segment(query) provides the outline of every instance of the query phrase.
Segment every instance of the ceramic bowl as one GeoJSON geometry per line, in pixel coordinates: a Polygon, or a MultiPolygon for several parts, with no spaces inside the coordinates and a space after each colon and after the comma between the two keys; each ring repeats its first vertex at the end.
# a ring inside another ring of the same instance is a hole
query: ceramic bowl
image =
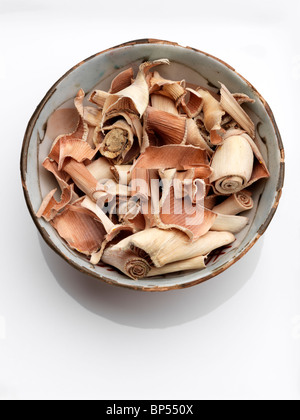
{"type": "Polygon", "coordinates": [[[163,291],[193,286],[209,279],[221,273],[246,254],[266,230],[277,208],[281,194],[284,176],[284,150],[278,129],[272,112],[267,103],[254,87],[231,67],[219,59],[190,47],[183,47],[175,43],[160,40],[144,39],[123,44],[97,54],[83,61],[71,69],[52,87],[38,106],[29,123],[24,138],[21,159],[21,168],[22,180],[26,201],[32,217],[40,233],[49,246],[76,269],[114,285],[145,291],[163,291]],[[254,195],[255,206],[247,215],[250,219],[250,224],[237,237],[236,243],[215,253],[210,259],[207,268],[203,270],[177,273],[144,280],[134,281],[121,274],[112,268],[104,265],[94,266],[85,258],[68,247],[51,226],[42,219],[38,219],[35,215],[45,194],[50,191],[50,180],[45,175],[41,163],[48,154],[50,145],[43,141],[48,118],[58,108],[76,96],[79,86],[89,93],[95,86],[105,89],[109,88],[111,80],[121,71],[131,66],[136,70],[141,62],[167,57],[173,65],[161,67],[161,74],[169,79],[178,80],[185,79],[190,82],[218,90],[220,80],[233,92],[242,92],[255,99],[255,103],[248,106],[248,112],[257,125],[258,138],[263,155],[268,165],[271,176],[267,181],[256,184],[254,195]]]}

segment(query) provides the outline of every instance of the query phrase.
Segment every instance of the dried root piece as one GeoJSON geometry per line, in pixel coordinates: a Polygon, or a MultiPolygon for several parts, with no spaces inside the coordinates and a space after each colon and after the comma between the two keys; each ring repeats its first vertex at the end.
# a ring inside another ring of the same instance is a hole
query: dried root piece
{"type": "Polygon", "coordinates": [[[201,256],[205,256],[215,249],[229,244],[234,242],[235,238],[233,234],[228,232],[209,232],[194,242],[190,242],[186,236],[177,230],[162,230],[157,228],[153,228],[139,232],[121,241],[118,245],[119,248],[126,250],[133,250],[137,253],[140,250],[149,257],[153,265],[158,268],[177,261],[181,261],[201,256]]]}
{"type": "MultiPolygon", "coordinates": [[[[106,134],[104,139],[100,146],[100,153],[110,159],[115,161],[117,163],[124,162],[125,157],[131,149],[134,143],[134,138],[132,129],[128,123],[124,120],[120,120],[116,122],[111,126],[105,127],[104,126],[103,130],[106,134]]],[[[138,150],[136,154],[138,154],[138,150]]]]}
{"type": "Polygon", "coordinates": [[[242,212],[250,210],[253,208],[254,204],[253,200],[251,196],[251,191],[244,190],[239,192],[232,195],[220,204],[214,207],[213,211],[220,214],[229,215],[236,215],[242,212]]]}
{"type": "Polygon", "coordinates": [[[205,268],[206,268],[205,261],[206,257],[204,256],[201,256],[197,257],[169,264],[159,268],[153,267],[151,269],[147,276],[148,277],[152,277],[157,276],[178,272],[190,270],[201,270],[205,268]]]}

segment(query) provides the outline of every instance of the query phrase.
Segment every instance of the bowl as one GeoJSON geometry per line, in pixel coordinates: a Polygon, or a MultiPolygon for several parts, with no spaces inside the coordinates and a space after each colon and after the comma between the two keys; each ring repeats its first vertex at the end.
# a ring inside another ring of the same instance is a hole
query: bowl
{"type": "Polygon", "coordinates": [[[152,39],[144,39],[125,43],[99,53],[79,63],[58,80],[39,104],[28,125],[24,138],[21,156],[21,176],[26,202],[33,220],[46,243],[58,254],[79,271],[111,284],[144,291],[165,291],[193,286],[210,279],[227,269],[246,254],[266,230],[277,208],[281,195],[284,177],[284,150],[280,135],[272,112],[268,104],[252,85],[229,65],[221,60],[194,48],[181,46],[176,43],[152,39]],[[50,191],[51,180],[45,174],[40,164],[48,154],[50,145],[43,141],[48,117],[59,107],[75,97],[80,86],[88,93],[96,86],[104,90],[109,88],[111,80],[121,71],[131,66],[136,70],[141,62],[153,60],[166,57],[172,62],[172,66],[162,69],[161,74],[169,79],[178,80],[185,79],[191,83],[200,84],[211,89],[218,89],[219,81],[225,84],[230,91],[244,93],[255,99],[255,103],[247,105],[247,111],[256,124],[260,148],[270,170],[270,179],[257,184],[253,195],[255,206],[247,215],[250,219],[250,224],[238,235],[234,244],[213,254],[205,270],[184,272],[135,281],[130,279],[104,264],[93,266],[89,261],[66,245],[49,223],[35,216],[45,194],[50,191]]]}

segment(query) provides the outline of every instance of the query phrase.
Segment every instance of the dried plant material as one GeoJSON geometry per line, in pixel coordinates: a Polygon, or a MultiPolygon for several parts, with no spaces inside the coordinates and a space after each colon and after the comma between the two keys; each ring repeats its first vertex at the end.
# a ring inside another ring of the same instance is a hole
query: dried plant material
{"type": "Polygon", "coordinates": [[[212,231],[225,231],[233,233],[237,233],[244,229],[249,222],[249,220],[247,217],[231,215],[218,214],[211,228],[212,231]]]}
{"type": "Polygon", "coordinates": [[[75,109],[59,109],[49,118],[45,136],[54,142],[43,166],[54,175],[61,192],[54,189],[45,197],[37,214],[51,223],[61,237],[72,248],[89,257],[91,264],[97,265],[101,259],[135,280],[181,271],[204,269],[207,256],[216,249],[234,243],[234,233],[245,232],[250,219],[237,215],[255,206],[250,192],[245,188],[270,175],[255,136],[254,124],[240,105],[255,102],[243,93],[232,94],[221,84],[221,95],[183,80],[179,81],[164,79],[157,70],[150,74],[150,69],[161,64],[170,64],[167,58],[141,64],[135,79],[132,67],[122,71],[112,80],[109,92],[95,90],[89,95],[93,106],[85,106],[85,93],[81,88],[74,100],[75,109]]]}
{"type": "Polygon", "coordinates": [[[130,68],[125,70],[120,73],[113,79],[109,92],[111,94],[115,94],[130,86],[132,82],[132,80],[134,76],[133,70],[134,69],[130,68]]]}
{"type": "Polygon", "coordinates": [[[168,264],[164,266],[159,268],[153,267],[151,269],[147,276],[147,277],[151,277],[169,274],[172,273],[184,271],[189,270],[201,270],[205,268],[206,268],[205,261],[206,257],[204,256],[201,256],[193,258],[182,261],[179,261],[174,263],[168,264]]]}
{"type": "Polygon", "coordinates": [[[197,124],[195,120],[190,118],[188,118],[186,122],[187,124],[187,133],[186,144],[201,148],[201,149],[206,150],[210,157],[213,153],[213,151],[208,144],[201,134],[197,124]]]}
{"type": "Polygon", "coordinates": [[[155,133],[156,136],[160,138],[163,144],[184,144],[186,140],[187,130],[186,122],[186,118],[174,115],[167,112],[161,111],[151,107],[148,107],[144,122],[146,130],[155,133]]]}
{"type": "Polygon", "coordinates": [[[248,190],[244,190],[239,192],[232,195],[220,204],[214,207],[213,211],[220,214],[229,215],[236,215],[242,212],[250,210],[253,208],[254,204],[253,200],[251,196],[251,192],[247,191],[248,190]]]}
{"type": "Polygon", "coordinates": [[[110,94],[107,98],[104,104],[103,109],[103,115],[122,110],[135,113],[141,117],[145,112],[149,102],[149,92],[148,85],[146,79],[146,75],[149,70],[153,67],[163,64],[169,64],[169,60],[165,59],[160,60],[156,60],[152,62],[146,62],[141,64],[136,78],[132,84],[128,87],[115,94],[110,94]]]}
{"type": "Polygon", "coordinates": [[[147,261],[139,257],[130,250],[125,251],[121,249],[117,245],[108,248],[103,252],[102,261],[107,264],[111,265],[115,267],[126,275],[134,280],[138,280],[147,277],[148,274],[151,268],[147,261]]]}
{"type": "Polygon", "coordinates": [[[252,138],[255,138],[255,128],[253,122],[248,115],[240,105],[233,95],[229,91],[226,86],[221,83],[221,106],[252,138]]]}
{"type": "Polygon", "coordinates": [[[111,170],[114,176],[114,177],[119,184],[125,185],[129,185],[131,181],[132,177],[131,178],[132,170],[133,165],[116,165],[111,167],[111,170]]]}
{"type": "Polygon", "coordinates": [[[170,169],[175,168],[178,170],[184,170],[196,168],[203,168],[204,171],[210,172],[207,155],[205,151],[194,146],[178,145],[167,145],[159,147],[148,147],[144,153],[142,153],[133,166],[133,173],[137,168],[150,169],[170,169]]]}
{"type": "Polygon", "coordinates": [[[102,118],[102,111],[96,108],[92,107],[84,107],[83,103],[85,95],[85,92],[81,89],[80,89],[74,101],[75,106],[80,116],[83,120],[86,123],[94,127],[98,126],[101,122],[102,118]]]}
{"type": "Polygon", "coordinates": [[[107,99],[110,95],[109,93],[101,90],[97,90],[93,91],[89,98],[90,102],[91,102],[98,105],[101,110],[102,110],[107,99]]]}
{"type": "Polygon", "coordinates": [[[149,257],[153,265],[158,268],[177,261],[181,261],[201,256],[205,256],[215,249],[229,244],[235,241],[234,234],[227,232],[209,232],[196,241],[192,242],[182,233],[176,230],[162,230],[157,228],[153,228],[139,232],[121,241],[118,245],[119,248],[126,250],[133,250],[137,253],[139,250],[149,257]]]}
{"type": "Polygon", "coordinates": [[[62,214],[55,217],[55,218],[51,223],[58,233],[68,244],[72,248],[85,255],[90,256],[100,248],[103,242],[106,233],[101,223],[95,220],[92,214],[86,212],[78,211],[78,208],[74,206],[68,206],[62,214]]]}
{"type": "Polygon", "coordinates": [[[214,187],[216,193],[228,195],[238,192],[247,187],[252,175],[254,161],[254,157],[252,149],[247,140],[241,136],[232,136],[225,140],[223,144],[217,149],[213,157],[211,165],[213,172],[212,176],[210,177],[210,181],[214,187]]]}
{"type": "Polygon", "coordinates": [[[100,158],[99,158],[88,165],[86,165],[86,168],[98,182],[106,181],[106,180],[110,179],[114,179],[113,167],[111,165],[108,160],[104,157],[100,158]]]}
{"type": "Polygon", "coordinates": [[[222,127],[222,117],[226,114],[220,103],[206,90],[201,89],[197,92],[202,96],[203,100],[203,104],[204,122],[206,130],[210,133],[210,140],[213,145],[217,145],[223,143],[223,137],[226,131],[222,127]]]}
{"type": "Polygon", "coordinates": [[[186,97],[183,98],[181,105],[184,111],[187,115],[189,118],[193,118],[197,117],[200,113],[203,107],[204,102],[201,94],[193,89],[189,88],[186,88],[186,91],[189,96],[189,97],[186,103],[186,97]]]}
{"type": "Polygon", "coordinates": [[[110,159],[114,160],[118,163],[123,162],[127,154],[133,146],[134,142],[134,138],[132,129],[128,123],[124,120],[120,120],[111,125],[113,126],[105,127],[102,130],[106,133],[103,141],[100,146],[100,153],[110,159]]]}
{"type": "Polygon", "coordinates": [[[170,113],[170,114],[178,116],[179,114],[178,110],[173,100],[165,96],[164,96],[157,94],[152,94],[151,97],[151,104],[152,108],[156,109],[156,110],[170,113]]]}

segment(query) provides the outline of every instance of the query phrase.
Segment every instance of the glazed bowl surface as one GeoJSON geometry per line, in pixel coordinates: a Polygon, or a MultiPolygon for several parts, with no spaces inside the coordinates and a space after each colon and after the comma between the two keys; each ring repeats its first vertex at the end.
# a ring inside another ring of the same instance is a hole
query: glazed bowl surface
{"type": "Polygon", "coordinates": [[[272,112],[267,103],[254,87],[231,67],[219,59],[190,47],[184,47],[172,42],[150,39],[144,39],[123,44],[97,54],[81,62],[65,74],[48,92],[35,111],[29,123],[25,134],[21,156],[21,173],[24,192],[29,211],[39,231],[46,242],[53,250],[78,270],[111,284],[146,291],[164,291],[189,287],[207,280],[221,273],[246,254],[266,230],[274,215],[280,199],[284,177],[284,150],[278,129],[272,112]],[[136,72],[142,61],[151,61],[166,57],[172,62],[171,66],[160,67],[159,70],[164,77],[175,80],[185,79],[189,82],[218,91],[220,82],[226,85],[231,92],[237,92],[246,94],[255,100],[255,104],[247,104],[246,109],[256,125],[259,145],[270,172],[270,179],[257,183],[254,190],[254,208],[245,214],[250,219],[250,223],[243,231],[236,235],[236,240],[232,245],[213,254],[204,270],[183,272],[135,281],[118,272],[114,269],[103,264],[94,267],[86,258],[70,248],[58,235],[52,226],[44,220],[36,218],[36,213],[39,208],[43,198],[50,190],[52,186],[51,179],[45,172],[41,164],[48,154],[51,145],[45,138],[47,122],[52,113],[60,107],[66,107],[75,96],[81,87],[86,93],[97,87],[108,91],[112,79],[121,71],[132,66],[136,72]]]}

